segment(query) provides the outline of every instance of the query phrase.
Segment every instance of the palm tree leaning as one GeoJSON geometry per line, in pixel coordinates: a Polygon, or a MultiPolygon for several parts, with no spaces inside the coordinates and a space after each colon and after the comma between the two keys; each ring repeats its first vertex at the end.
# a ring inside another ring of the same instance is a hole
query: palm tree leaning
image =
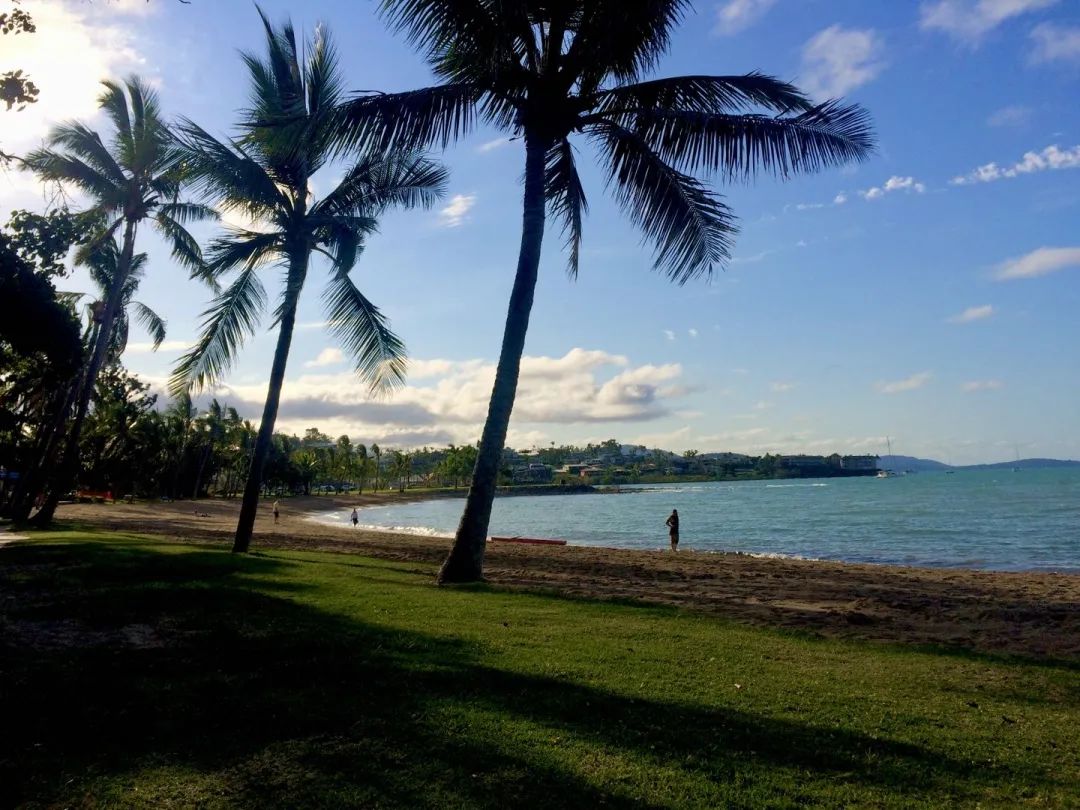
{"type": "Polygon", "coordinates": [[[671,33],[692,5],[683,0],[381,0],[384,17],[423,52],[442,84],[410,92],[361,95],[345,107],[345,122],[354,141],[411,148],[450,144],[481,120],[523,140],[525,148],[523,233],[496,376],[467,502],[451,552],[438,577],[443,583],[482,579],[485,544],[500,458],[513,405],[536,279],[547,212],[562,225],[572,278],[578,271],[586,197],[578,175],[572,135],[589,141],[607,174],[614,197],[655,248],[655,268],[680,285],[726,264],[737,229],[732,211],[694,175],[713,174],[726,181],[751,179],[759,169],[782,177],[864,159],[873,151],[874,137],[865,110],[833,100],[816,105],[794,86],[762,74],[646,79],[668,47],[671,33]]]}
{"type": "Polygon", "coordinates": [[[206,311],[201,339],[180,361],[170,383],[174,394],[215,383],[229,368],[245,338],[255,331],[267,297],[257,272],[272,263],[285,269],[285,283],[273,318],[278,334],[266,401],[245,488],[233,551],[244,552],[249,548],[266,460],[271,444],[299,300],[313,253],[330,259],[329,280],[323,297],[330,329],[355,361],[355,370],[374,392],[386,391],[403,381],[406,351],[380,311],[358,290],[349,276],[366,237],[377,229],[377,217],[391,207],[429,207],[442,195],[446,171],[415,153],[396,152],[365,153],[351,163],[339,184],[319,200],[311,199],[310,180],[336,153],[341,85],[336,56],[326,31],[318,28],[302,65],[292,25],[275,28],[263,14],[267,57],[243,56],[251,82],[251,107],[242,114],[239,138],[223,143],[190,121],[180,124],[186,167],[194,187],[208,203],[253,221],[250,228],[233,227],[208,245],[204,277],[214,285],[234,270],[239,274],[206,311]]]}
{"type": "Polygon", "coordinates": [[[120,245],[111,282],[104,295],[97,338],[87,366],[79,382],[74,415],[48,499],[34,520],[46,525],[52,518],[60,495],[74,479],[78,462],[77,448],[90,399],[114,334],[113,325],[124,304],[123,291],[132,271],[138,227],[148,221],[171,245],[174,258],[194,270],[202,266],[200,247],[183,226],[188,222],[216,218],[215,212],[207,206],[180,201],[183,170],[177,141],[162,117],[157,94],[134,76],[121,85],[107,80],[98,103],[112,123],[113,137],[108,146],[96,131],[77,121],[57,126],[49,135],[47,147],[30,153],[23,163],[43,180],[76,188],[92,200],[86,214],[104,222],[102,230],[79,250],[83,259],[119,234],[120,245]]]}

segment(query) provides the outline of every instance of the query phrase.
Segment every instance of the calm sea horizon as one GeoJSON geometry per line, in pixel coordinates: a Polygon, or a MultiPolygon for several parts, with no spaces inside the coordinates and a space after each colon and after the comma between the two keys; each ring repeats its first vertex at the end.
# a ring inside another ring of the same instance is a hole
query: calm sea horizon
{"type": "MultiPolygon", "coordinates": [[[[810,479],[695,483],[623,487],[620,494],[520,496],[495,499],[489,534],[565,539],[572,545],[661,550],[668,545],[664,521],[673,507],[679,510],[681,521],[680,551],[751,553],[755,555],[912,566],[970,568],[1007,571],[1034,570],[1080,573],[1080,469],[997,470],[921,473],[888,478],[810,479]]],[[[360,508],[360,523],[364,528],[432,536],[452,536],[463,508],[463,499],[435,500],[360,508]]],[[[348,526],[349,512],[343,510],[312,515],[317,522],[348,526]]]]}

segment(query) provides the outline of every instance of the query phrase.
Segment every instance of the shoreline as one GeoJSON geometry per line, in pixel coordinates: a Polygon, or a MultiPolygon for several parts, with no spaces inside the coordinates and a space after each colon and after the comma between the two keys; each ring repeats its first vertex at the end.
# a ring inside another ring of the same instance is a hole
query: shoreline
{"type": "MultiPolygon", "coordinates": [[[[491,543],[486,550],[486,574],[491,587],[556,593],[574,599],[631,601],[647,605],[676,607],[732,621],[818,635],[892,644],[915,644],[988,655],[1013,655],[1080,662],[1080,575],[1048,572],[1007,572],[944,568],[927,568],[753,556],[737,552],[669,552],[577,546],[529,546],[491,543]]],[[[256,553],[277,549],[362,555],[397,561],[433,574],[450,547],[447,539],[332,526],[306,519],[311,512],[422,500],[406,496],[315,496],[285,500],[280,525],[273,525],[269,501],[261,502],[251,549],[256,553]]],[[[59,520],[113,531],[164,536],[173,541],[229,547],[239,509],[239,500],[101,505],[63,505],[56,514],[59,520]]]]}

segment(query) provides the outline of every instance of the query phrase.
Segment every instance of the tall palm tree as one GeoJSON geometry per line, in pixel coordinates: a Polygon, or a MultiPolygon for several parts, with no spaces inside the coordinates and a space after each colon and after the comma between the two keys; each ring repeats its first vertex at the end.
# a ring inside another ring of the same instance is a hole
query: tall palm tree
{"type": "Polygon", "coordinates": [[[449,144],[481,120],[523,140],[525,149],[523,232],[497,371],[470,490],[451,553],[439,573],[440,583],[481,579],[485,544],[501,453],[516,393],[521,357],[531,310],[547,212],[563,227],[572,278],[578,273],[586,196],[577,171],[572,135],[589,141],[606,171],[614,197],[655,248],[655,268],[680,285],[726,264],[737,229],[732,211],[694,175],[715,174],[726,180],[747,180],[761,169],[783,177],[867,158],[875,142],[866,112],[835,100],[816,105],[794,86],[762,74],[647,79],[669,45],[671,32],[691,7],[690,0],[381,0],[383,16],[423,52],[443,84],[405,93],[360,95],[344,109],[350,136],[358,142],[413,148],[449,144]]]}
{"type": "Polygon", "coordinates": [[[329,279],[323,296],[330,329],[355,360],[355,370],[374,392],[387,391],[404,380],[406,350],[381,313],[354,284],[349,275],[368,235],[376,231],[378,216],[391,207],[429,207],[443,194],[446,171],[418,154],[394,151],[364,153],[347,167],[339,184],[318,201],[311,195],[311,178],[335,156],[341,89],[337,58],[325,29],[319,27],[302,62],[291,24],[276,29],[260,11],[265,29],[267,57],[243,56],[251,84],[251,105],[240,120],[241,137],[223,143],[189,120],[179,126],[185,146],[185,165],[195,189],[222,210],[246,217],[254,223],[250,228],[232,227],[208,246],[204,276],[215,284],[227,274],[239,270],[235,280],[220,294],[206,312],[201,339],[180,361],[170,382],[174,393],[211,384],[228,370],[244,340],[256,328],[267,298],[258,270],[273,263],[285,269],[285,281],[273,321],[279,332],[267,394],[234,542],[234,552],[246,552],[250,543],[266,460],[270,450],[298,304],[313,253],[330,259],[329,279]]]}
{"type": "Polygon", "coordinates": [[[137,77],[131,77],[122,85],[107,80],[98,104],[112,123],[112,138],[108,146],[99,134],[80,122],[69,122],[52,129],[45,148],[34,151],[22,163],[44,180],[75,188],[91,200],[86,215],[99,218],[104,224],[101,231],[79,250],[84,258],[119,233],[121,243],[114,274],[104,296],[96,342],[80,383],[73,420],[67,434],[58,476],[47,501],[34,520],[41,523],[50,522],[60,495],[73,478],[78,461],[78,442],[98,374],[114,337],[113,324],[124,303],[122,294],[132,269],[138,228],[148,222],[171,244],[174,258],[193,269],[201,267],[201,249],[184,227],[188,222],[216,218],[212,208],[180,200],[183,169],[176,138],[162,117],[157,94],[137,77]]]}

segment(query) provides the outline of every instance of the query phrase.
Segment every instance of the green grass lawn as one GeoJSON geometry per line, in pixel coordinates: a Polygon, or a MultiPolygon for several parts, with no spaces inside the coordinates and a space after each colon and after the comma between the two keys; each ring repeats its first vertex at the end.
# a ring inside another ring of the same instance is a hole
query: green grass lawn
{"type": "Polygon", "coordinates": [[[0,805],[198,807],[922,807],[1076,807],[1080,803],[1080,671],[1075,662],[1035,662],[827,640],[743,626],[672,609],[591,602],[486,588],[436,589],[430,569],[348,555],[271,552],[237,558],[218,547],[171,545],[135,536],[76,531],[35,536],[32,542],[0,549],[0,805]]]}

